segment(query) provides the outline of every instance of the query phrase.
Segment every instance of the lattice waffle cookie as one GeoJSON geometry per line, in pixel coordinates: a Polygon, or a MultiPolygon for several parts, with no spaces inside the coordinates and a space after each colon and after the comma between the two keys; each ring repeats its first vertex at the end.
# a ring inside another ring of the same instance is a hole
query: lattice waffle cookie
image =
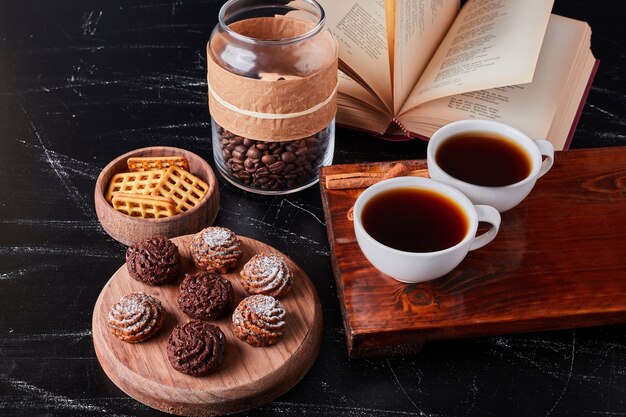
{"type": "Polygon", "coordinates": [[[176,214],[176,205],[172,199],[165,197],[118,192],[113,195],[112,200],[113,208],[132,217],[153,218],[159,218],[172,216],[176,214]]]}
{"type": "Polygon", "coordinates": [[[157,186],[166,172],[166,170],[157,170],[153,171],[124,173],[118,173],[111,178],[105,197],[106,201],[110,203],[115,193],[130,193],[144,195],[151,194],[157,186]]]}
{"type": "Polygon", "coordinates": [[[159,157],[154,156],[150,157],[132,157],[128,158],[127,163],[130,172],[152,171],[157,170],[165,170],[172,166],[176,166],[189,172],[190,170],[188,160],[183,156],[161,156],[159,157]]]}
{"type": "Polygon", "coordinates": [[[171,166],[165,173],[151,194],[155,196],[169,197],[176,203],[176,212],[181,213],[196,206],[209,191],[209,186],[199,178],[176,166],[171,166]]]}
{"type": "Polygon", "coordinates": [[[134,217],[155,218],[171,216],[188,210],[198,205],[209,192],[209,186],[204,181],[188,172],[184,167],[189,168],[188,160],[183,156],[175,156],[149,157],[134,157],[128,158],[127,163],[129,169],[138,171],[115,174],[111,179],[105,193],[105,200],[111,204],[114,209],[134,217]],[[159,167],[167,167],[167,169],[155,169],[159,167]]]}

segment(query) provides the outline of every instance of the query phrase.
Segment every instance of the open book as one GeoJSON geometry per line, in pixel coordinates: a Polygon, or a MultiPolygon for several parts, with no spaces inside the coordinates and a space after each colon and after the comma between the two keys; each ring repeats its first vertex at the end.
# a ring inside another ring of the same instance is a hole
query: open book
{"type": "Polygon", "coordinates": [[[500,121],[518,128],[533,138],[550,140],[557,149],[567,148],[596,68],[596,61],[590,50],[591,30],[586,23],[550,14],[554,0],[470,0],[461,8],[458,0],[317,0],[325,8],[328,27],[339,42],[340,71],[337,124],[387,135],[400,135],[428,138],[441,126],[460,119],[477,118],[500,121]]]}

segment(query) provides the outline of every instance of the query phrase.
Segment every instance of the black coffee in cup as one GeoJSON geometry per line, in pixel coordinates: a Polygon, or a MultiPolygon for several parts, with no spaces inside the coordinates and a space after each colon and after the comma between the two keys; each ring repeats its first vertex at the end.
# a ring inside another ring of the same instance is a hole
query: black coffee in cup
{"type": "Polygon", "coordinates": [[[430,189],[410,187],[403,187],[382,192],[367,202],[362,211],[361,221],[366,232],[373,238],[384,245],[401,251],[422,253],[439,251],[456,245],[464,239],[469,229],[469,221],[462,207],[448,196],[430,189]]]}
{"type": "Polygon", "coordinates": [[[504,186],[514,184],[523,180],[531,174],[532,168],[532,162],[530,156],[521,146],[501,135],[495,133],[479,131],[475,132],[465,132],[448,138],[441,143],[435,155],[436,162],[445,172],[455,178],[468,183],[483,186],[504,186]]]}

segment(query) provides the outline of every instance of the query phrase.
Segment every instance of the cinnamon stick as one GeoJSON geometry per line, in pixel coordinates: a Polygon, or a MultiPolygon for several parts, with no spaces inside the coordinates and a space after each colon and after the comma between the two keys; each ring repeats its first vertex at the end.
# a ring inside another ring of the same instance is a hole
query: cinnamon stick
{"type": "Polygon", "coordinates": [[[409,171],[405,164],[400,163],[396,163],[384,176],[384,179],[392,178],[400,176],[404,176],[409,171]]]}
{"type": "Polygon", "coordinates": [[[347,189],[366,188],[383,179],[383,173],[366,173],[354,172],[356,173],[340,174],[334,174],[326,177],[326,189],[347,189]]]}
{"type": "MultiPolygon", "coordinates": [[[[331,190],[352,189],[366,188],[376,183],[386,179],[405,176],[429,177],[427,168],[413,170],[409,170],[407,166],[402,163],[396,163],[390,170],[385,173],[381,172],[358,172],[342,174],[334,174],[326,177],[326,188],[331,190]]],[[[353,218],[354,205],[347,211],[347,217],[352,222],[353,218]]]]}
{"type": "Polygon", "coordinates": [[[401,176],[411,176],[428,177],[427,169],[409,170],[405,164],[401,163],[396,163],[388,172],[359,172],[327,175],[325,185],[327,189],[331,190],[352,189],[366,188],[385,179],[393,178],[401,176]]]}

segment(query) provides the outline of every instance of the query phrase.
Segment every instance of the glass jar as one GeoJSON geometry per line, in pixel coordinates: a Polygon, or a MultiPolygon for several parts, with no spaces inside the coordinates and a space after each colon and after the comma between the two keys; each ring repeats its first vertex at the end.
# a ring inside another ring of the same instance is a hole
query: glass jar
{"type": "Polygon", "coordinates": [[[211,116],[213,152],[217,169],[223,177],[236,186],[251,192],[266,194],[284,194],[299,191],[316,183],[319,179],[319,167],[332,164],[334,148],[337,75],[337,44],[329,31],[324,28],[325,16],[322,7],[314,0],[277,1],[257,0],[230,0],[220,10],[218,24],[213,31],[207,47],[209,104],[211,116]]]}

